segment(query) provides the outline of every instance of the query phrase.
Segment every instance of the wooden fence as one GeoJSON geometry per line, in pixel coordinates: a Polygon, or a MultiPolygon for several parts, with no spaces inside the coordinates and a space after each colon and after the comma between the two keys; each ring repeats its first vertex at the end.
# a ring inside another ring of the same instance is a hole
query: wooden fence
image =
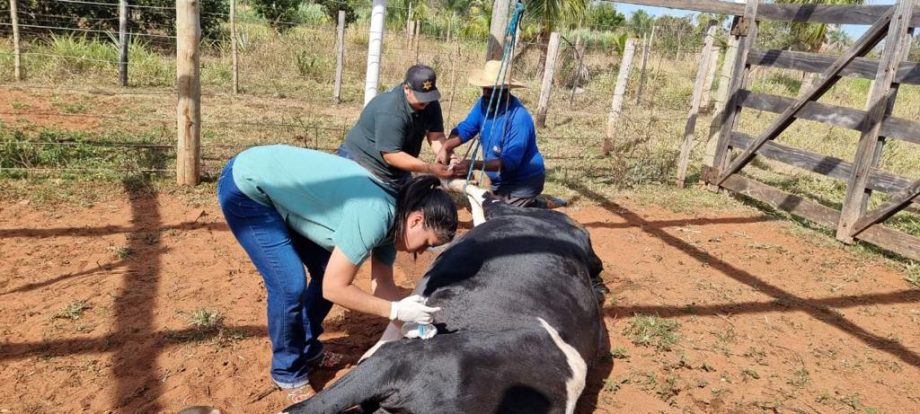
{"type": "Polygon", "coordinates": [[[729,84],[730,98],[723,112],[714,118],[713,128],[718,129],[718,141],[713,162],[703,168],[702,179],[712,186],[736,192],[817,223],[836,229],[836,238],[847,243],[862,240],[915,260],[920,260],[920,239],[883,225],[884,221],[899,211],[920,206],[920,180],[896,175],[878,168],[885,141],[896,139],[920,145],[920,121],[891,117],[900,84],[920,84],[920,65],[904,61],[909,51],[914,27],[920,25],[920,7],[916,7],[916,0],[899,0],[896,5],[873,6],[846,6],[761,4],[756,0],[741,4],[710,0],[626,0],[627,3],[736,15],[731,35],[739,44],[729,84]],[[755,49],[759,20],[844,24],[871,24],[867,32],[839,57],[792,51],[755,49]],[[847,182],[847,192],[839,211],[739,174],[757,155],[835,179],[847,182]],[[861,132],[857,150],[851,161],[815,153],[773,142],[796,119],[812,120],[861,132]],[[820,74],[818,80],[796,99],[753,92],[747,88],[751,66],[791,69],[820,74]],[[825,104],[815,102],[843,76],[873,79],[865,110],[825,104]],[[780,114],[768,127],[754,137],[734,130],[740,113],[745,108],[780,114]],[[887,193],[888,201],[872,210],[867,210],[868,200],[872,192],[887,193]],[[884,39],[884,50],[878,60],[864,57],[884,39]]]}

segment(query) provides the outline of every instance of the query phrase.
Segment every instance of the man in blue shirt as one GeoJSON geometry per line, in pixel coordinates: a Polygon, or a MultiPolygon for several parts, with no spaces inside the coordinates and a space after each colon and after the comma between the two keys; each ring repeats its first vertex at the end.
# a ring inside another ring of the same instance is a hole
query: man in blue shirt
{"type": "MultiPolygon", "coordinates": [[[[543,190],[545,179],[544,159],[537,148],[535,126],[531,115],[519,100],[510,94],[510,89],[525,86],[507,75],[503,81],[498,81],[501,61],[488,61],[483,70],[474,70],[468,78],[469,83],[482,89],[482,97],[474,104],[466,118],[453,129],[438,154],[437,162],[448,163],[454,149],[479,135],[484,154],[482,160],[476,162],[473,168],[485,171],[491,181],[491,190],[497,197],[510,204],[525,207],[544,207],[538,197],[543,190]]],[[[453,171],[468,171],[469,160],[461,160],[454,164],[453,171]]]]}

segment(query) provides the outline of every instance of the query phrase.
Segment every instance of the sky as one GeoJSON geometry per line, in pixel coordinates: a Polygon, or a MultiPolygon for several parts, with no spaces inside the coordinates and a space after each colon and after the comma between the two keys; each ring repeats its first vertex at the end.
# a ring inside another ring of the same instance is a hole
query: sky
{"type": "MultiPolygon", "coordinates": [[[[616,10],[626,15],[627,17],[637,10],[644,10],[652,16],[669,15],[679,17],[696,14],[695,12],[657,7],[643,6],[621,3],[616,3],[616,10]]],[[[842,28],[851,38],[855,39],[862,35],[868,28],[868,26],[862,25],[843,25],[842,28]]],[[[894,4],[896,0],[865,0],[865,4],[870,5],[894,4]]],[[[737,1],[736,2],[742,3],[745,1],[737,1]]]]}

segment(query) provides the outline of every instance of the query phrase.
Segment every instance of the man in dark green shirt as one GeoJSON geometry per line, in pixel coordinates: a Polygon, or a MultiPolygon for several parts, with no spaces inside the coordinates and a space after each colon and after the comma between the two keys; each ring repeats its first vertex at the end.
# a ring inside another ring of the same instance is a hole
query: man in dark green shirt
{"type": "Polygon", "coordinates": [[[337,154],[352,159],[369,170],[395,191],[410,179],[412,172],[436,175],[440,178],[451,178],[456,174],[443,163],[426,163],[419,159],[423,138],[427,138],[436,155],[446,139],[436,83],[436,76],[433,69],[422,64],[410,67],[402,84],[372,99],[363,110],[356,124],[348,133],[337,154]]]}

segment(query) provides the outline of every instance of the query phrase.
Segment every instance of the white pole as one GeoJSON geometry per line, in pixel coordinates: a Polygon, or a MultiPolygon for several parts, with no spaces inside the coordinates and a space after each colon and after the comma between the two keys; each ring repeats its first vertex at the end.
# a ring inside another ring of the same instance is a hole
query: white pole
{"type": "Polygon", "coordinates": [[[383,39],[385,10],[386,6],[386,0],[373,0],[372,12],[369,33],[369,39],[364,104],[365,105],[376,96],[379,76],[381,56],[381,48],[383,39]]]}

